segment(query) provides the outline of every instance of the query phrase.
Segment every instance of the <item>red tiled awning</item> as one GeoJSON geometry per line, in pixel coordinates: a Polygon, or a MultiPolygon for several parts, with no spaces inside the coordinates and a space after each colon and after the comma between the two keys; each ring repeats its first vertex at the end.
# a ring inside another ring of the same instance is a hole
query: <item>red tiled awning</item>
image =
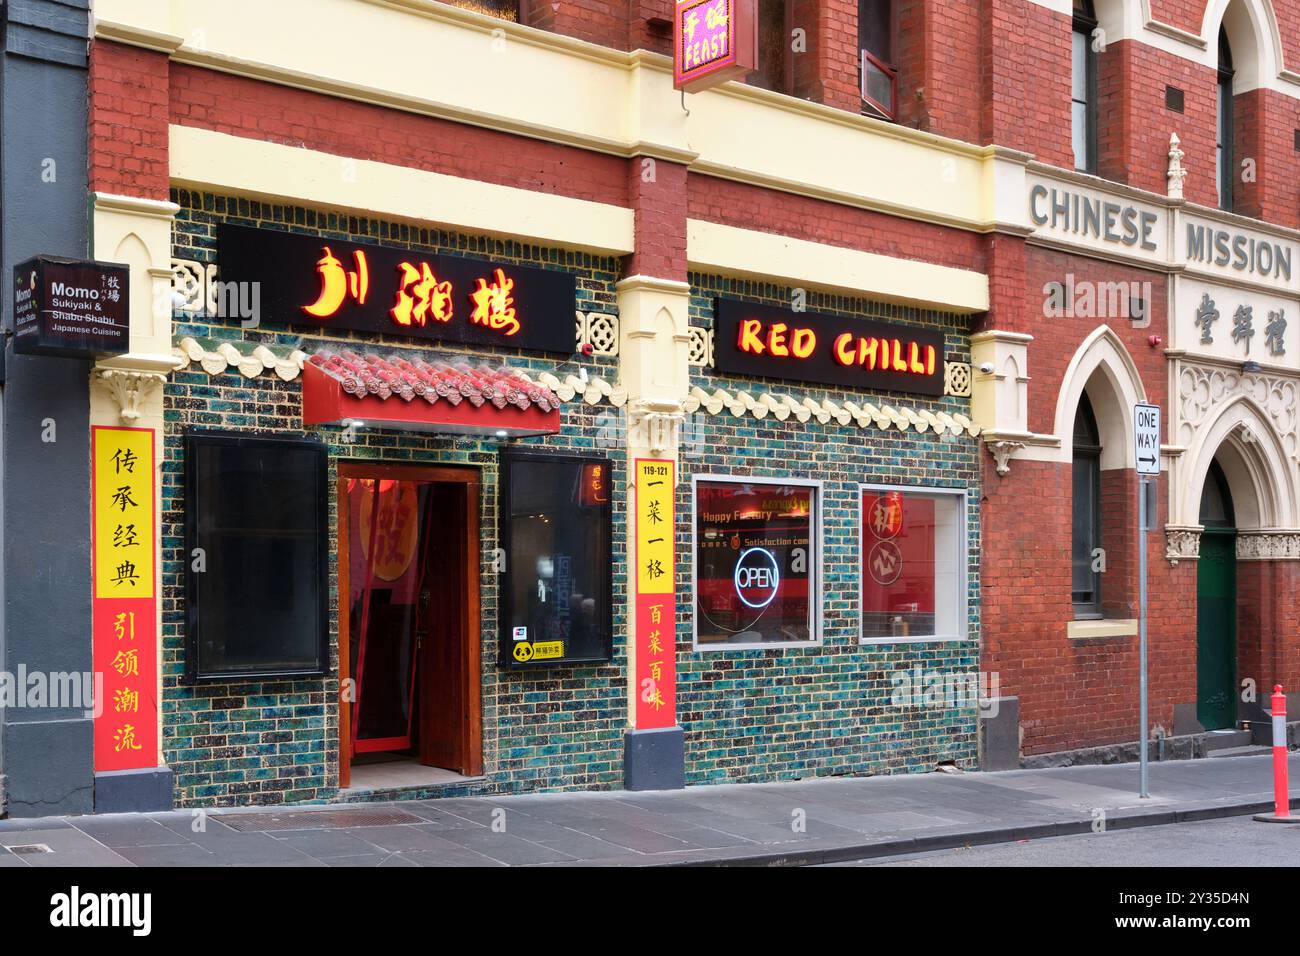
{"type": "Polygon", "coordinates": [[[559,400],[546,386],[524,380],[515,370],[459,363],[441,363],[340,350],[315,353],[303,366],[303,412],[305,425],[356,422],[371,426],[423,431],[513,437],[558,433],[560,429],[559,400]]]}

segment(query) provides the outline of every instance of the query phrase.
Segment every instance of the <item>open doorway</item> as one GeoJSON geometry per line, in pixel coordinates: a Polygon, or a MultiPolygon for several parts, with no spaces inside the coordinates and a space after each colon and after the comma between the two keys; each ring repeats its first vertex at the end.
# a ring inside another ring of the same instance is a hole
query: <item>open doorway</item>
{"type": "Polygon", "coordinates": [[[482,771],[479,629],[479,474],[472,468],[400,466],[346,462],[339,464],[338,554],[341,698],[339,716],[340,788],[375,789],[428,786],[477,775],[482,771]]]}

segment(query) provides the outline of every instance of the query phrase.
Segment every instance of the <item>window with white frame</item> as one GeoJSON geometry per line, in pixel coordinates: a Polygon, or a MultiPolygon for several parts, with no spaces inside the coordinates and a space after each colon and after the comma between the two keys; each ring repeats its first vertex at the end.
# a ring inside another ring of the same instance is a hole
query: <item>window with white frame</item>
{"type": "Polygon", "coordinates": [[[818,642],[820,484],[815,482],[708,476],[694,479],[694,611],[697,649],[725,649],[740,646],[807,645],[818,642]]]}
{"type": "Polygon", "coordinates": [[[964,490],[862,484],[861,571],[862,642],[904,640],[955,640],[967,637],[966,565],[968,556],[964,490]]]}

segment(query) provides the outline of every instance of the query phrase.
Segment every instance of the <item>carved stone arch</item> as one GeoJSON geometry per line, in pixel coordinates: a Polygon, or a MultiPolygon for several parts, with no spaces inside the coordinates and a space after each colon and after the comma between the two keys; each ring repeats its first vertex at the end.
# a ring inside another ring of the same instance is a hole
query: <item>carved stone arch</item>
{"type": "Polygon", "coordinates": [[[1146,392],[1135,363],[1121,340],[1109,326],[1103,325],[1094,330],[1079,346],[1066,369],[1058,395],[1053,431],[1061,440],[1061,459],[1069,461],[1073,454],[1073,430],[1075,415],[1081,398],[1086,391],[1093,406],[1102,440],[1102,470],[1135,466],[1131,410],[1134,404],[1146,401],[1146,392]]]}
{"type": "Polygon", "coordinates": [[[1220,25],[1225,29],[1232,52],[1234,71],[1234,93],[1241,93],[1266,85],[1283,69],[1284,57],[1277,19],[1271,0],[1208,0],[1203,18],[1201,36],[1216,60],[1220,25]]]}
{"type": "Polygon", "coordinates": [[[1201,494],[1211,463],[1217,455],[1228,481],[1239,530],[1290,528],[1295,527],[1297,492],[1293,465],[1270,422],[1268,414],[1248,396],[1238,395],[1225,404],[1198,431],[1184,455],[1187,466],[1177,487],[1176,515],[1171,525],[1198,525],[1201,494]]]}

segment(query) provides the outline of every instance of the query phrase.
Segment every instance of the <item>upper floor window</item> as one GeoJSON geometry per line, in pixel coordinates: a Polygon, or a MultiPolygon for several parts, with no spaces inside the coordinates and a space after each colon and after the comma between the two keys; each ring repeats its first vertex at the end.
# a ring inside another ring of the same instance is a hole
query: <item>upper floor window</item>
{"type": "Polygon", "coordinates": [[[1071,88],[1072,110],[1072,141],[1075,169],[1086,173],[1095,173],[1097,168],[1097,55],[1093,45],[1093,35],[1098,25],[1091,0],[1073,0],[1073,17],[1071,88]]]}
{"type": "Polygon", "coordinates": [[[1232,57],[1226,32],[1220,27],[1218,49],[1217,117],[1216,128],[1216,180],[1218,188],[1218,204],[1221,209],[1230,211],[1233,207],[1233,141],[1234,137],[1233,106],[1233,70],[1232,57]]]}
{"type": "Polygon", "coordinates": [[[793,63],[790,53],[791,30],[788,18],[789,14],[785,0],[757,0],[758,68],[747,76],[747,82],[751,85],[778,92],[789,93],[793,91],[793,63]]]}
{"type": "Polygon", "coordinates": [[[1096,558],[1101,538],[1100,515],[1101,510],[1100,467],[1101,448],[1098,425],[1086,392],[1080,399],[1075,418],[1073,434],[1072,483],[1072,598],[1077,618],[1098,618],[1102,616],[1101,593],[1101,576],[1096,558]]]}
{"type": "Polygon", "coordinates": [[[890,120],[895,119],[897,114],[897,70],[894,64],[895,5],[893,0],[859,0],[858,7],[859,14],[858,27],[859,34],[861,95],[865,112],[890,120]]]}

